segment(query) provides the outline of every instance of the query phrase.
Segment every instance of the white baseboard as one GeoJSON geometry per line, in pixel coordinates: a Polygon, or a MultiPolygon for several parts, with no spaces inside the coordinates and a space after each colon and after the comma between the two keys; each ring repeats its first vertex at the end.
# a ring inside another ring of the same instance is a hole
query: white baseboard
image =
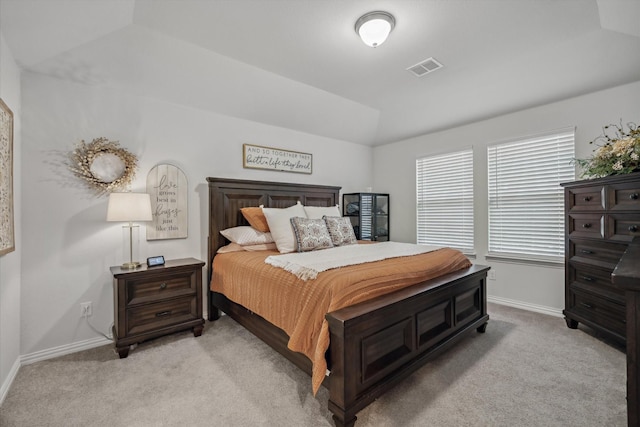
{"type": "Polygon", "coordinates": [[[524,302],[516,300],[512,300],[500,297],[492,296],[488,296],[486,301],[498,304],[512,307],[530,311],[540,313],[557,317],[563,317],[562,310],[557,308],[538,305],[524,302]]]}
{"type": "Polygon", "coordinates": [[[73,353],[109,344],[114,342],[104,337],[99,337],[73,343],[52,348],[39,351],[21,356],[21,364],[26,365],[40,361],[73,353]]]}
{"type": "Polygon", "coordinates": [[[1,406],[17,374],[21,365],[21,360],[22,359],[18,358],[13,365],[6,379],[2,384],[0,388],[0,406],[1,406]]]}

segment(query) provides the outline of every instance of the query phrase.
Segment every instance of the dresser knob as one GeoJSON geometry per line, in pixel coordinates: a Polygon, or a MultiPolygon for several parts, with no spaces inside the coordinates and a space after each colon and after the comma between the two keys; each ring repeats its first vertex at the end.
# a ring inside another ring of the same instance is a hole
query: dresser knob
{"type": "Polygon", "coordinates": [[[167,310],[169,311],[165,311],[157,313],[156,314],[155,316],[158,317],[162,317],[167,316],[171,314],[171,310],[167,310]]]}
{"type": "Polygon", "coordinates": [[[587,303],[582,302],[581,305],[585,307],[585,308],[592,309],[593,307],[593,306],[587,303]]]}
{"type": "Polygon", "coordinates": [[[639,229],[638,228],[636,225],[633,225],[629,226],[628,230],[631,232],[635,232],[639,229]]]}
{"type": "Polygon", "coordinates": [[[593,282],[595,280],[591,277],[587,276],[582,276],[582,279],[589,282],[593,282]]]}
{"type": "Polygon", "coordinates": [[[593,251],[584,249],[580,251],[582,254],[593,254],[593,251]]]}
{"type": "Polygon", "coordinates": [[[591,224],[589,223],[585,223],[581,226],[584,228],[590,228],[591,226],[591,224]]]}
{"type": "Polygon", "coordinates": [[[587,202],[588,202],[593,198],[590,196],[586,196],[582,198],[584,199],[583,200],[587,202]]]}
{"type": "Polygon", "coordinates": [[[162,283],[160,286],[160,289],[166,289],[167,285],[166,283],[162,283]]]}
{"type": "Polygon", "coordinates": [[[629,195],[629,198],[632,200],[637,200],[639,196],[638,193],[633,193],[629,195]]]}

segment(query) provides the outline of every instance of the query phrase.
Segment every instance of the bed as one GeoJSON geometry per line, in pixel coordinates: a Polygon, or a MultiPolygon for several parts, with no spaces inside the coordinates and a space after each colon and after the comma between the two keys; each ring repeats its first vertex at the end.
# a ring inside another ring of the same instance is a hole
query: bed
{"type": "MultiPolygon", "coordinates": [[[[453,345],[474,329],[484,333],[489,318],[486,307],[486,282],[488,267],[472,265],[466,268],[421,282],[375,298],[329,312],[325,316],[329,331],[329,346],[325,355],[330,374],[321,382],[329,391],[329,406],[336,427],[354,426],[357,413],[386,391],[418,369],[431,359],[453,345]]],[[[221,230],[248,224],[239,209],[255,206],[286,208],[299,202],[307,206],[334,206],[339,203],[340,187],[216,178],[207,178],[209,190],[208,283],[211,283],[213,262],[219,248],[229,243],[220,233],[221,230]]],[[[289,335],[254,312],[234,302],[222,293],[212,291],[209,285],[208,300],[208,317],[210,321],[216,320],[224,312],[306,372],[312,375],[313,365],[310,359],[302,353],[288,350],[289,335]]]]}

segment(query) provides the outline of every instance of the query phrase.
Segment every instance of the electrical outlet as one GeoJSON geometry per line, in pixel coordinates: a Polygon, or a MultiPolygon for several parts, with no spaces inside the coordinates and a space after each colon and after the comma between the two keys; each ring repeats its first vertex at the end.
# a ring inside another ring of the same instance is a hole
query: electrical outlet
{"type": "Polygon", "coordinates": [[[496,274],[495,270],[491,269],[488,273],[488,279],[491,280],[496,280],[496,274]]]}
{"type": "Polygon", "coordinates": [[[81,317],[88,317],[92,316],[92,302],[82,302],[84,303],[80,303],[81,309],[81,317]]]}

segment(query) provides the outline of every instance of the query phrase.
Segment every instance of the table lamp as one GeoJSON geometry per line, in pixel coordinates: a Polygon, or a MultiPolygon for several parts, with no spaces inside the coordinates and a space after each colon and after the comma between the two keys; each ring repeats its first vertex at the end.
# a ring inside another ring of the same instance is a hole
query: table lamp
{"type": "Polygon", "coordinates": [[[122,264],[122,268],[133,269],[137,268],[141,265],[139,261],[134,261],[133,246],[133,232],[134,228],[138,229],[140,226],[132,224],[135,221],[152,221],[152,215],[150,197],[148,193],[140,193],[125,192],[121,193],[110,193],[108,202],[107,221],[112,222],[119,221],[124,222],[128,222],[128,225],[123,226],[123,230],[128,231],[129,261],[122,264]]]}

